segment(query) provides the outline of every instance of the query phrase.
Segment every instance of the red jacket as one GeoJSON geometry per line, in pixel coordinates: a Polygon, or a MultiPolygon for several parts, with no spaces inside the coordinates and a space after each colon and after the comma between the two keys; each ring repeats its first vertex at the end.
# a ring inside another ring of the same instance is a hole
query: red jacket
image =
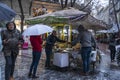
{"type": "Polygon", "coordinates": [[[30,41],[34,52],[35,51],[42,51],[42,41],[43,43],[41,36],[30,36],[30,41]]]}

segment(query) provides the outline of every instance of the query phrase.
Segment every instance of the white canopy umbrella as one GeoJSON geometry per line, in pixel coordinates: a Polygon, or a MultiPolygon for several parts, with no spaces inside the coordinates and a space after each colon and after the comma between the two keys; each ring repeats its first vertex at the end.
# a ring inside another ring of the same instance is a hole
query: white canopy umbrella
{"type": "Polygon", "coordinates": [[[85,25],[83,26],[87,29],[92,29],[96,31],[96,30],[100,30],[109,29],[110,28],[106,23],[102,21],[97,19],[90,15],[87,16],[86,16],[81,20],[77,19],[79,20],[76,20],[76,22],[74,21],[70,23],[74,26],[79,26],[80,24],[85,25]]]}
{"type": "Polygon", "coordinates": [[[48,32],[52,32],[53,30],[54,29],[49,26],[41,24],[37,24],[35,25],[34,25],[28,28],[23,32],[23,36],[29,36],[36,35],[40,35],[48,32]]]}
{"type": "Polygon", "coordinates": [[[70,17],[80,15],[81,15],[85,14],[83,15],[87,14],[87,13],[74,8],[68,8],[68,9],[56,11],[55,12],[46,14],[32,18],[27,19],[25,20],[30,20],[35,19],[44,18],[49,16],[62,17],[70,17]]]}
{"type": "Polygon", "coordinates": [[[60,17],[61,15],[61,17],[74,16],[83,14],[87,14],[88,13],[78,10],[79,9],[69,8],[71,9],[67,9],[58,11],[52,13],[51,16],[56,16],[60,17]]]}

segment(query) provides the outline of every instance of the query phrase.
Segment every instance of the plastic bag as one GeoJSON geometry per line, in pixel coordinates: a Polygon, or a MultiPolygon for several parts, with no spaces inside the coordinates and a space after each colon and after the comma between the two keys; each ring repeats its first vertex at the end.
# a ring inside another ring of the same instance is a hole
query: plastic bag
{"type": "Polygon", "coordinates": [[[28,42],[24,42],[22,46],[23,49],[28,49],[28,42]]]}

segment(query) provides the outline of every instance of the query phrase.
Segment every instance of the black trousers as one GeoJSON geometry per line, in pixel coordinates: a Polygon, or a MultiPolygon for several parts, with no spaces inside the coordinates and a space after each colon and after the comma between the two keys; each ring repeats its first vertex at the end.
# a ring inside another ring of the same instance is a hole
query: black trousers
{"type": "Polygon", "coordinates": [[[17,57],[17,54],[15,54],[12,52],[13,53],[9,56],[5,56],[5,62],[6,60],[5,69],[5,80],[9,80],[11,76],[12,78],[13,75],[15,66],[15,62],[17,57]]]}
{"type": "Polygon", "coordinates": [[[111,61],[115,59],[116,50],[115,47],[111,47],[110,51],[110,55],[111,61]]]}
{"type": "Polygon", "coordinates": [[[47,47],[49,46],[45,47],[46,56],[46,60],[45,67],[50,67],[51,63],[51,59],[52,51],[52,47],[47,47]]]}

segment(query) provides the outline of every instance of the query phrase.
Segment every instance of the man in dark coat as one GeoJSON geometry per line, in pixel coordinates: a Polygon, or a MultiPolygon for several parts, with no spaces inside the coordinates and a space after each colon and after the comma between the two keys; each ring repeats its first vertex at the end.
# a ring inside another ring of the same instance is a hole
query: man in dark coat
{"type": "Polygon", "coordinates": [[[110,54],[111,62],[114,62],[115,60],[115,56],[116,50],[115,46],[116,46],[115,34],[111,36],[109,43],[110,54]]]}
{"type": "Polygon", "coordinates": [[[50,65],[50,57],[52,53],[52,49],[56,41],[65,43],[67,41],[61,40],[58,38],[57,39],[56,32],[57,31],[53,30],[52,34],[48,36],[47,40],[46,41],[45,51],[46,53],[46,60],[45,67],[48,67],[49,69],[50,65]]]}

